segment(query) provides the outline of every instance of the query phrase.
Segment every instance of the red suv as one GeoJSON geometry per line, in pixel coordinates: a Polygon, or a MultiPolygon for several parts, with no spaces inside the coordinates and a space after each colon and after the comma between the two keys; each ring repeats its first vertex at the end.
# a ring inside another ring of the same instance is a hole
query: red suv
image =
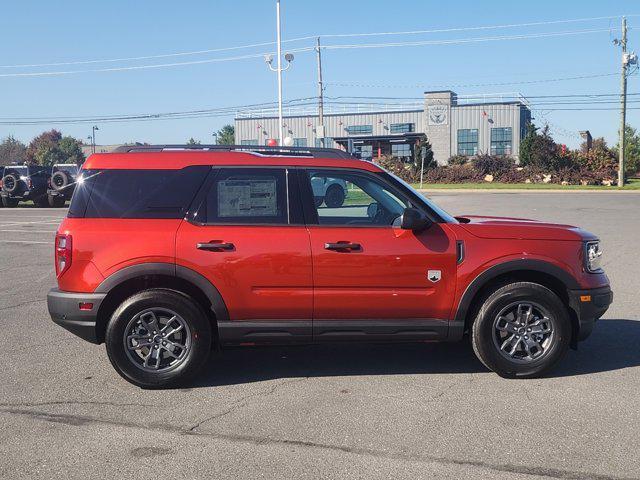
{"type": "Polygon", "coordinates": [[[535,377],[549,370],[571,346],[586,338],[613,300],[608,278],[602,270],[600,246],[597,237],[576,227],[512,218],[462,216],[453,218],[392,174],[372,163],[358,160],[341,151],[326,149],[247,147],[202,147],[196,148],[134,147],[116,153],[91,155],[81,170],[66,220],[59,227],[55,241],[55,263],[58,287],[48,293],[48,307],[53,321],[93,344],[105,342],[109,358],[119,375],[142,388],[181,384],[205,363],[212,349],[229,345],[246,345],[369,341],[373,342],[458,341],[468,332],[476,355],[488,368],[505,377],[535,377]],[[343,184],[344,202],[329,206],[315,198],[313,184],[343,184]]]}

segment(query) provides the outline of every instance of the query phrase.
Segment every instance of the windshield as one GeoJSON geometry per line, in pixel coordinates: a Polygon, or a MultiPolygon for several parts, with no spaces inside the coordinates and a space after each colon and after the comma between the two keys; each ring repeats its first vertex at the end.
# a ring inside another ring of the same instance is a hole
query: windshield
{"type": "Polygon", "coordinates": [[[423,195],[402,179],[392,173],[385,170],[385,172],[392,177],[406,188],[412,191],[416,195],[432,210],[448,223],[459,223],[456,219],[437,205],[429,200],[423,195]]]}

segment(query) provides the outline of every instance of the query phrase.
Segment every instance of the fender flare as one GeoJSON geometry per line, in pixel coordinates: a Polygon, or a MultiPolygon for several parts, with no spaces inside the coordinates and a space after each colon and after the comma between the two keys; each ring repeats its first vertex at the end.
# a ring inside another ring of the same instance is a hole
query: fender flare
{"type": "Polygon", "coordinates": [[[95,290],[95,293],[105,293],[107,294],[119,285],[128,280],[139,277],[153,275],[160,275],[179,278],[188,282],[200,289],[207,298],[211,304],[211,309],[215,315],[218,321],[229,320],[229,315],[228,310],[222,296],[216,287],[205,277],[199,273],[187,267],[170,263],[154,262],[133,265],[123,268],[112,274],[102,281],[95,290]]]}
{"type": "Polygon", "coordinates": [[[574,277],[565,270],[547,261],[530,259],[521,259],[500,263],[488,268],[478,275],[470,282],[462,296],[458,305],[455,316],[450,326],[449,337],[453,341],[461,338],[464,332],[466,318],[470,307],[476,295],[488,282],[505,273],[521,271],[532,271],[546,274],[554,278],[563,284],[567,290],[575,289],[579,289],[580,285],[574,277]]]}

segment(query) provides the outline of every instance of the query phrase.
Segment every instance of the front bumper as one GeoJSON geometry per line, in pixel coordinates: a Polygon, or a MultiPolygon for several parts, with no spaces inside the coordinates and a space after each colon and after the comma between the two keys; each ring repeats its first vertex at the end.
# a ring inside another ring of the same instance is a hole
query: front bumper
{"type": "Polygon", "coordinates": [[[101,293],[80,293],[66,292],[55,289],[51,289],[47,295],[47,304],[49,312],[53,322],[61,326],[79,337],[92,343],[100,343],[97,330],[97,314],[100,306],[107,294],[101,293]],[[80,303],[85,304],[94,304],[90,310],[80,310],[80,303]]]}
{"type": "Polygon", "coordinates": [[[570,306],[577,316],[578,324],[578,330],[575,342],[584,340],[591,334],[596,322],[608,309],[613,300],[613,293],[608,285],[602,288],[583,290],[569,290],[569,302],[570,306]]]}

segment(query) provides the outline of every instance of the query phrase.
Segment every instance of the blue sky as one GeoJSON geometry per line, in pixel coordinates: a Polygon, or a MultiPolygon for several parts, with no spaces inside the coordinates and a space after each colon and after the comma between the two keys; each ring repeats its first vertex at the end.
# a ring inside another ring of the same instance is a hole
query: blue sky
{"type": "MultiPolygon", "coordinates": [[[[322,42],[329,44],[422,41],[599,29],[607,31],[570,36],[411,47],[325,51],[323,59],[327,96],[363,96],[419,97],[428,85],[483,85],[451,87],[459,94],[518,92],[528,96],[586,93],[607,94],[619,92],[620,53],[610,41],[618,35],[619,20],[605,20],[489,30],[450,32],[388,37],[328,38],[322,42]],[[595,75],[607,76],[554,82],[548,79],[595,75]],[[491,83],[540,82],[498,86],[491,83]]],[[[0,73],[48,72],[193,61],[270,51],[270,46],[190,56],[99,64],[6,68],[7,65],[86,61],[204,50],[271,41],[275,38],[275,0],[218,0],[182,2],[157,0],[93,2],[68,1],[12,1],[3,5],[0,52],[0,73]]],[[[277,76],[268,70],[261,57],[236,61],[151,69],[50,76],[0,78],[0,117],[96,116],[194,110],[275,101],[277,76]]],[[[513,24],[640,13],[640,6],[628,1],[545,1],[527,2],[499,1],[321,1],[283,0],[283,39],[312,35],[422,30],[513,24]]],[[[210,143],[212,132],[233,120],[233,115],[225,117],[118,123],[99,123],[98,144],[143,141],[158,143],[181,143],[192,137],[210,143]]],[[[550,120],[556,140],[575,146],[580,142],[576,131],[587,129],[615,144],[619,117],[618,111],[539,111],[533,111],[538,125],[550,120]]],[[[315,53],[297,53],[292,69],[284,74],[284,99],[316,96],[315,53]]],[[[78,138],[86,138],[91,131],[91,123],[70,125],[0,126],[0,138],[11,134],[26,142],[42,130],[54,127],[78,138]]],[[[640,50],[640,16],[630,18],[629,46],[640,50]]],[[[629,123],[640,128],[640,110],[629,111],[629,123]]],[[[629,92],[640,92],[637,74],[629,79],[629,92]]],[[[286,44],[292,47],[310,46],[313,40],[286,44]]]]}

